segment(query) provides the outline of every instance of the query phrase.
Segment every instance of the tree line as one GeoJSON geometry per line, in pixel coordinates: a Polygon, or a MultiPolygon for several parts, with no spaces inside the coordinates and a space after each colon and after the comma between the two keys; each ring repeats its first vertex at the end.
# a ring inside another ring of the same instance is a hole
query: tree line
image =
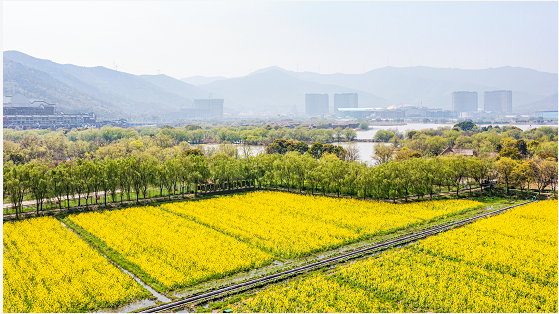
{"type": "Polygon", "coordinates": [[[312,145],[279,139],[267,147],[267,152],[255,155],[249,153],[239,154],[235,147],[223,145],[221,150],[210,152],[190,148],[175,150],[174,154],[161,157],[146,150],[127,157],[111,158],[76,158],[61,162],[39,160],[18,164],[11,162],[5,164],[3,168],[4,198],[12,203],[18,216],[22,211],[22,202],[26,196],[37,201],[36,208],[38,214],[46,200],[55,199],[59,209],[77,199],[77,206],[97,203],[104,192],[103,203],[135,199],[146,198],[150,191],[159,191],[159,196],[192,193],[196,194],[201,191],[231,189],[238,185],[286,189],[326,194],[330,193],[376,199],[407,199],[411,194],[421,198],[432,197],[444,188],[457,194],[464,186],[481,187],[486,180],[497,179],[508,189],[513,186],[523,189],[536,185],[539,192],[548,187],[555,190],[557,183],[557,160],[552,157],[547,159],[517,160],[503,156],[497,160],[491,157],[439,156],[432,158],[421,158],[420,154],[406,154],[396,160],[390,159],[372,166],[348,159],[344,150],[339,146],[317,143],[312,145]]]}
{"type": "MultiPolygon", "coordinates": [[[[9,129],[3,130],[3,163],[11,161],[17,164],[30,162],[36,159],[46,159],[54,161],[82,158],[98,158],[103,159],[107,157],[114,159],[132,156],[139,152],[148,151],[163,159],[182,151],[190,145],[196,145],[205,141],[212,141],[218,143],[241,143],[245,145],[265,144],[269,145],[278,139],[297,142],[318,142],[331,145],[337,141],[351,141],[357,136],[354,129],[311,129],[300,126],[293,129],[271,125],[226,127],[200,124],[177,127],[168,126],[160,128],[145,127],[134,129],[128,129],[106,126],[100,129],[80,129],[52,131],[48,130],[26,130],[18,131],[9,129]]],[[[521,148],[520,153],[523,158],[532,158],[542,153],[557,154],[557,127],[545,127],[533,128],[525,131],[513,126],[494,127],[473,125],[462,122],[452,127],[442,126],[435,129],[409,130],[403,133],[396,129],[380,130],[374,136],[376,140],[385,142],[391,146],[391,151],[405,147],[426,157],[437,156],[448,146],[460,149],[472,149],[480,156],[488,156],[492,153],[500,153],[503,148],[521,148]]],[[[511,158],[518,158],[518,155],[510,155],[511,158]]]]}

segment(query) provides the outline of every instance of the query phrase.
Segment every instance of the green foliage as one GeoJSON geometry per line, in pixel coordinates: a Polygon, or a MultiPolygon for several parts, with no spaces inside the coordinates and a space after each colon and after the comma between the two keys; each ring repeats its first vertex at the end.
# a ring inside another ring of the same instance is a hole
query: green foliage
{"type": "Polygon", "coordinates": [[[343,131],[343,133],[347,141],[349,142],[353,141],[356,137],[357,136],[356,131],[348,127],[346,127],[343,131]]]}
{"type": "Polygon", "coordinates": [[[193,155],[194,156],[203,156],[203,153],[198,149],[187,149],[180,154],[184,156],[189,156],[193,155]]]}
{"type": "Polygon", "coordinates": [[[507,148],[503,148],[499,153],[499,158],[505,157],[510,158],[514,160],[522,160],[522,155],[519,153],[517,148],[513,147],[505,147],[507,148]]]}
{"type": "Polygon", "coordinates": [[[95,203],[102,190],[106,192],[105,202],[115,202],[143,198],[150,189],[159,189],[159,195],[166,195],[198,193],[198,185],[216,184],[227,190],[237,181],[250,181],[253,185],[305,190],[379,198],[404,198],[411,193],[419,196],[432,195],[444,187],[458,191],[467,181],[473,181],[480,185],[486,179],[498,178],[500,184],[523,188],[535,183],[539,190],[556,186],[557,142],[548,140],[556,138],[557,128],[534,129],[519,133],[520,139],[507,136],[518,130],[511,127],[478,129],[468,133],[446,127],[407,132],[405,140],[403,134],[389,130],[380,130],[377,134],[387,134],[401,149],[385,145],[375,145],[375,168],[354,161],[342,147],[315,140],[310,147],[302,140],[309,137],[331,139],[335,138],[335,130],[299,128],[291,129],[270,126],[233,128],[227,127],[188,130],[189,127],[124,129],[107,126],[101,129],[72,130],[66,133],[44,130],[4,131],[4,199],[14,204],[19,215],[23,198],[39,199],[37,205],[39,212],[45,200],[53,198],[58,202],[57,207],[68,206],[75,201],[81,205],[95,203]],[[265,150],[269,153],[255,156],[244,151],[240,154],[236,146],[231,144],[190,146],[188,142],[217,136],[220,132],[225,137],[246,143],[251,135],[259,142],[274,138],[265,150]],[[481,158],[441,157],[440,152],[449,145],[475,150],[481,158]],[[484,158],[492,152],[500,152],[498,168],[492,158],[484,158]],[[504,159],[517,162],[511,167],[505,167],[504,159]]]}
{"type": "Polygon", "coordinates": [[[361,121],[359,125],[359,129],[364,130],[368,130],[369,128],[369,123],[366,121],[361,121]]]}
{"type": "Polygon", "coordinates": [[[395,136],[395,135],[393,132],[381,129],[375,133],[374,139],[379,140],[386,142],[390,140],[391,138],[395,136]]]}
{"type": "Polygon", "coordinates": [[[472,130],[475,126],[475,125],[473,122],[469,121],[464,121],[459,123],[453,126],[456,128],[459,128],[464,131],[468,131],[472,130]]]}
{"type": "Polygon", "coordinates": [[[266,147],[266,154],[273,154],[277,153],[283,155],[291,151],[297,151],[302,154],[306,153],[309,149],[307,143],[290,140],[281,139],[277,139],[272,143],[266,147]]]}

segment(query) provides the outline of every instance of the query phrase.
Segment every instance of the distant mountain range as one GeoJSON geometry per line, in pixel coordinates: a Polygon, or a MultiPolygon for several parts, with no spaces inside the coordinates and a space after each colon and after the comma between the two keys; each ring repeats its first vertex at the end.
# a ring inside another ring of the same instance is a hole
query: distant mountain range
{"type": "Polygon", "coordinates": [[[196,76],[192,76],[194,77],[190,77],[181,79],[183,82],[194,85],[194,86],[198,86],[211,83],[218,80],[223,80],[228,79],[220,76],[216,77],[212,77],[196,76]]]}
{"type": "Polygon", "coordinates": [[[483,109],[483,92],[495,90],[513,90],[513,110],[518,112],[557,109],[558,75],[524,68],[507,67],[478,70],[447,69],[423,67],[398,68],[386,67],[359,74],[321,74],[309,72],[295,72],[275,67],[258,70],[246,76],[233,78],[196,76],[179,80],[165,75],[134,75],[101,67],[85,67],[68,64],[59,64],[48,60],[38,59],[17,51],[5,51],[3,60],[4,68],[4,95],[19,93],[32,98],[40,98],[57,104],[59,109],[66,112],[95,112],[99,115],[110,117],[133,117],[147,119],[152,115],[172,114],[181,108],[192,106],[193,99],[207,98],[211,92],[213,98],[224,98],[224,112],[232,114],[249,111],[256,113],[289,113],[296,107],[298,113],[304,113],[305,93],[326,93],[330,95],[330,108],[333,112],[333,94],[338,93],[359,93],[359,107],[386,107],[397,103],[420,104],[433,108],[450,109],[452,91],[478,91],[479,107],[483,109]]]}
{"type": "MultiPolygon", "coordinates": [[[[4,94],[11,94],[10,86],[18,86],[24,95],[30,95],[32,89],[49,90],[48,83],[53,84],[64,90],[79,90],[82,94],[105,104],[116,112],[120,113],[120,116],[160,114],[166,112],[178,111],[181,106],[187,106],[191,104],[193,99],[208,94],[194,86],[163,75],[157,77],[149,76],[138,76],[101,67],[84,67],[67,64],[62,65],[48,60],[38,59],[17,51],[4,51],[4,94]],[[26,77],[41,76],[41,81],[30,78],[25,81],[20,80],[20,73],[25,73],[26,77]],[[19,65],[9,67],[11,73],[6,71],[8,62],[19,65]],[[183,90],[176,94],[182,85],[183,90]]],[[[65,98],[61,92],[56,99],[52,97],[47,93],[42,93],[43,100],[56,103],[59,109],[63,108],[68,112],[82,111],[89,107],[72,102],[70,97],[65,98]]]]}

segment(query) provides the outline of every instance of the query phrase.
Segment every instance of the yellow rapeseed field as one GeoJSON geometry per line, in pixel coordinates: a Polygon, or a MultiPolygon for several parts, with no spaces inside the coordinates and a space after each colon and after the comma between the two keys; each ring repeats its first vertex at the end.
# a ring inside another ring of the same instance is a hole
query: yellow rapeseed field
{"type": "Polygon", "coordinates": [[[341,284],[321,274],[316,274],[306,278],[275,286],[254,298],[248,298],[233,306],[233,310],[248,313],[259,313],[263,312],[284,313],[368,313],[391,312],[395,310],[389,302],[383,302],[371,297],[368,293],[360,289],[356,289],[351,287],[346,284],[341,284]]]}
{"type": "Polygon", "coordinates": [[[430,201],[406,204],[391,204],[383,202],[366,201],[350,199],[315,196],[307,196],[278,192],[256,192],[248,194],[233,196],[196,202],[178,202],[161,206],[170,211],[178,213],[195,221],[208,225],[282,257],[295,257],[337,246],[376,234],[402,228],[413,224],[426,222],[438,217],[443,217],[482,205],[481,203],[473,201],[430,201]]]}
{"type": "MultiPolygon", "coordinates": [[[[357,294],[384,302],[398,303],[428,311],[453,312],[557,312],[558,293],[557,276],[557,201],[544,201],[513,209],[503,214],[423,240],[412,246],[387,252],[376,257],[342,267],[325,280],[340,282],[357,290],[357,294]]],[[[242,311],[279,312],[284,308],[273,308],[269,298],[281,304],[287,301],[297,304],[309,299],[309,291],[315,283],[302,280],[266,290],[237,304],[235,311],[242,311]]],[[[326,306],[318,301],[316,307],[307,301],[308,306],[302,311],[319,312],[326,306]]],[[[333,306],[331,311],[364,312],[359,310],[333,306]]],[[[323,299],[334,298],[339,305],[344,302],[336,299],[338,293],[334,290],[331,297],[327,292],[323,299]]]]}
{"type": "Polygon", "coordinates": [[[260,266],[272,260],[272,255],[206,226],[194,222],[156,207],[136,207],[127,209],[99,212],[94,212],[70,215],[69,219],[100,239],[117,252],[128,261],[136,265],[150,276],[169,289],[180,288],[194,283],[246,269],[260,266]]]}
{"type": "Polygon", "coordinates": [[[89,311],[98,308],[114,306],[142,297],[146,297],[151,294],[139,284],[112,264],[54,218],[44,217],[15,222],[7,222],[3,226],[3,311],[28,313],[89,311]]]}

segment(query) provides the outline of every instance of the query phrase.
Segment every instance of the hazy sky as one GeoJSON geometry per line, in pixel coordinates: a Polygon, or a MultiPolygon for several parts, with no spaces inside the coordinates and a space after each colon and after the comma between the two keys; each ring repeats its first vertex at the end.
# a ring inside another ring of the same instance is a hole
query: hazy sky
{"type": "Polygon", "coordinates": [[[389,65],[399,67],[418,66],[476,69],[509,65],[556,73],[558,69],[558,2],[265,2],[217,2],[77,1],[3,1],[3,50],[17,50],[38,58],[84,66],[104,66],[110,68],[116,63],[118,70],[134,74],[164,74],[177,78],[199,75],[232,77],[245,75],[258,69],[275,65],[293,71],[360,73],[389,65]]]}

